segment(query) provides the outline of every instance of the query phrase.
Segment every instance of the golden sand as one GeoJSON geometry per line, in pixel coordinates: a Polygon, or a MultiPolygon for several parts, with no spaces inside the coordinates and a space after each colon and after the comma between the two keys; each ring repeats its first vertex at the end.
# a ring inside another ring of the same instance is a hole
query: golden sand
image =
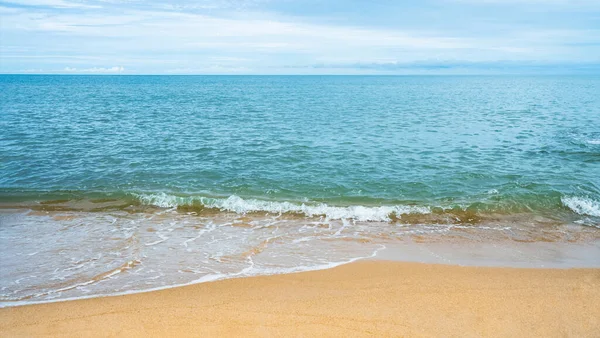
{"type": "Polygon", "coordinates": [[[600,269],[535,269],[483,268],[375,261],[364,261],[327,270],[284,275],[234,279],[132,295],[101,298],[0,309],[0,336],[112,336],[135,337],[158,336],[310,336],[447,336],[473,337],[477,336],[600,337],[600,269]]]}

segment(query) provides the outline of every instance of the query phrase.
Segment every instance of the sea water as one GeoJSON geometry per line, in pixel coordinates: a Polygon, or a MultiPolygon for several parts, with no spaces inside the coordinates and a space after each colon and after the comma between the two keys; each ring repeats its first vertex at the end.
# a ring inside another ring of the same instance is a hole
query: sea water
{"type": "Polygon", "coordinates": [[[443,263],[530,266],[600,266],[600,77],[592,76],[48,76],[0,75],[0,300],[7,304],[121,293],[231,277],[300,271],[330,267],[367,256],[443,263]]]}

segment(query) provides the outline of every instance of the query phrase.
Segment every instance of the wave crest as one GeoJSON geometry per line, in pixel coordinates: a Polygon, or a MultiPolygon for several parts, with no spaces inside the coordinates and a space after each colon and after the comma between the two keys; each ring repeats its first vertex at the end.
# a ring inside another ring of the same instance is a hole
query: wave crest
{"type": "Polygon", "coordinates": [[[561,198],[562,203],[567,207],[573,211],[581,215],[600,217],[600,202],[594,200],[589,198],[572,196],[570,197],[565,197],[561,198]]]}
{"type": "Polygon", "coordinates": [[[284,213],[290,213],[303,214],[309,217],[320,216],[329,219],[352,219],[358,221],[392,221],[393,215],[414,214],[427,214],[431,213],[430,207],[405,205],[383,206],[349,206],[343,207],[335,206],[331,206],[324,203],[314,205],[302,203],[267,201],[254,199],[244,199],[235,195],[223,199],[198,196],[183,197],[161,193],[159,194],[135,194],[139,201],[144,204],[165,208],[170,208],[195,205],[200,204],[204,207],[243,214],[254,212],[262,212],[279,214],[284,213]]]}

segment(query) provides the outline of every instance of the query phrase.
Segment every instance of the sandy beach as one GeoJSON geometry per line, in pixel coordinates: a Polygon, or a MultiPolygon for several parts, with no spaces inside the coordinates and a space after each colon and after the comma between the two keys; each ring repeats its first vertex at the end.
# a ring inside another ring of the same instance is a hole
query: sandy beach
{"type": "Polygon", "coordinates": [[[326,270],[271,276],[233,279],[137,294],[6,308],[0,310],[0,331],[2,336],[124,336],[130,337],[155,336],[464,336],[544,336],[597,337],[600,330],[600,269],[529,269],[466,267],[380,261],[362,261],[326,270]]]}

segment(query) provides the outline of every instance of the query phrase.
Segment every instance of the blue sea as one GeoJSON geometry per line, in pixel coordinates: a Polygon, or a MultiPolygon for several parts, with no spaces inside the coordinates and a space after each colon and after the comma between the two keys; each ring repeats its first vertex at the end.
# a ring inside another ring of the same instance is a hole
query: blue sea
{"type": "Polygon", "coordinates": [[[593,263],[594,259],[577,258],[599,253],[600,229],[600,76],[102,76],[0,75],[0,298],[6,304],[122,293],[232,277],[289,272],[323,268],[388,252],[388,258],[459,264],[491,244],[503,246],[484,264],[533,265],[593,263]],[[555,258],[556,247],[595,247],[589,254],[568,250],[570,257],[555,258]],[[444,248],[458,243],[468,248],[459,259],[444,248]],[[533,247],[538,255],[516,255],[533,247]]]}

